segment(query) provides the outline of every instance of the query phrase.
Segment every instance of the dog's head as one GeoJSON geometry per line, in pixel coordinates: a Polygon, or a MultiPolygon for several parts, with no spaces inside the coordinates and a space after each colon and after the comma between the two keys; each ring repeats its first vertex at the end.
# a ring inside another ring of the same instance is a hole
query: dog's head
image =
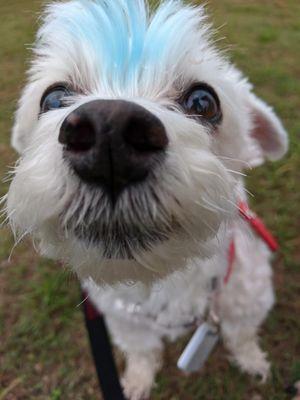
{"type": "Polygon", "coordinates": [[[267,158],[280,158],[287,148],[286,134],[279,120],[268,106],[252,94],[250,84],[214,47],[202,7],[187,6],[176,0],[165,1],[151,14],[143,0],[74,0],[48,6],[36,43],[29,81],[20,101],[13,133],[12,144],[21,155],[8,195],[7,208],[13,230],[38,238],[42,253],[72,264],[81,277],[91,276],[98,281],[150,280],[161,277],[184,266],[188,258],[211,256],[212,244],[235,211],[235,189],[239,172],[248,164],[257,165],[267,158]]]}

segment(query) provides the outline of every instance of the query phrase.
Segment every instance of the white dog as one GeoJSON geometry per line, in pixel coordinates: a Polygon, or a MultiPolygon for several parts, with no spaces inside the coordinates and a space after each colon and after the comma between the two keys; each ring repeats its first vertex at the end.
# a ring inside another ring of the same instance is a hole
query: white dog
{"type": "Polygon", "coordinates": [[[152,14],[143,0],[73,0],[68,2],[57,2],[47,7],[37,38],[28,84],[21,98],[12,137],[12,145],[21,154],[7,198],[7,213],[14,232],[21,237],[28,234],[36,241],[42,254],[69,264],[78,275],[94,303],[105,313],[114,341],[126,354],[127,366],[123,380],[126,396],[136,400],[148,396],[160,363],[163,338],[175,339],[203,319],[208,310],[217,312],[223,339],[237,364],[245,371],[267,377],[269,365],[257,342],[257,330],[273,303],[269,249],[238,213],[238,204],[247,200],[241,175],[244,169],[261,164],[266,159],[276,160],[284,155],[288,144],[286,132],[271,108],[253,94],[252,87],[243,76],[213,44],[211,32],[202,7],[184,5],[180,0],[166,0],[152,14]],[[229,266],[233,271],[227,284],[222,284],[229,266]],[[234,243],[235,253],[229,264],[229,250],[234,243]]]}

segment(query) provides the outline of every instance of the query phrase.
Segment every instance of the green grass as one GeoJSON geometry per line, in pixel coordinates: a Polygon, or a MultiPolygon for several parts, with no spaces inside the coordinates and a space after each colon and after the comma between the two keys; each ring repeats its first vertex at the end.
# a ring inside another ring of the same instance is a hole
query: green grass
{"type": "MultiPolygon", "coordinates": [[[[300,272],[300,216],[299,212],[300,196],[300,122],[298,117],[300,106],[300,56],[299,52],[300,34],[300,2],[296,0],[254,0],[247,2],[240,0],[211,0],[208,6],[218,27],[225,24],[220,30],[220,36],[227,36],[222,46],[229,46],[234,60],[245,72],[256,86],[257,93],[272,104],[281,116],[290,133],[291,145],[289,154],[281,163],[269,164],[251,173],[248,179],[249,190],[256,195],[253,204],[280,239],[282,249],[274,264],[274,277],[277,293],[277,305],[269,317],[262,331],[263,347],[269,352],[273,365],[272,377],[269,383],[263,386],[229,366],[221,349],[213,355],[202,373],[187,377],[183,376],[176,368],[176,358],[180,353],[186,339],[166,347],[165,366],[158,378],[158,384],[152,397],[156,400],[249,400],[260,393],[262,399],[273,400],[282,400],[291,398],[285,391],[285,386],[300,379],[300,272]]],[[[0,399],[47,399],[56,400],[99,399],[97,383],[87,341],[81,311],[77,306],[81,301],[76,279],[53,263],[41,259],[34,252],[29,242],[22,243],[14,251],[10,262],[7,261],[13,245],[13,239],[8,229],[2,229],[0,240],[0,399]]],[[[24,73],[29,55],[24,45],[32,43],[37,24],[37,12],[40,8],[41,0],[12,0],[0,5],[1,22],[0,27],[0,169],[2,177],[16,158],[9,146],[9,138],[16,101],[24,81],[24,73]]],[[[1,184],[0,196],[7,191],[7,184],[1,184]]]]}

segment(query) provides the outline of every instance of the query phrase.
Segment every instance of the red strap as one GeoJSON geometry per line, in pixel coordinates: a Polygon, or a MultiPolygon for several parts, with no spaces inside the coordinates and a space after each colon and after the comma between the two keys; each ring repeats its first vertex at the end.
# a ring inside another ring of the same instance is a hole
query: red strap
{"type": "Polygon", "coordinates": [[[239,209],[240,213],[243,217],[251,226],[254,230],[263,240],[269,247],[271,251],[275,252],[277,251],[279,247],[278,243],[274,237],[271,233],[267,228],[261,219],[254,213],[250,210],[247,203],[245,202],[240,202],[239,205],[239,209]]]}
{"type": "MultiPolygon", "coordinates": [[[[239,207],[239,211],[242,216],[250,225],[257,234],[262,238],[265,243],[269,246],[270,250],[274,252],[278,250],[279,246],[278,242],[276,240],[260,218],[254,213],[249,209],[248,203],[240,201],[238,207],[239,207]]],[[[224,278],[224,284],[227,285],[229,281],[233,271],[233,266],[236,252],[234,238],[230,244],[229,248],[228,257],[228,266],[226,274],[224,278]]]]}
{"type": "Polygon", "coordinates": [[[235,244],[234,240],[232,240],[229,247],[228,260],[228,266],[227,270],[226,275],[224,278],[224,284],[227,285],[229,281],[233,271],[233,265],[235,257],[235,244]]]}

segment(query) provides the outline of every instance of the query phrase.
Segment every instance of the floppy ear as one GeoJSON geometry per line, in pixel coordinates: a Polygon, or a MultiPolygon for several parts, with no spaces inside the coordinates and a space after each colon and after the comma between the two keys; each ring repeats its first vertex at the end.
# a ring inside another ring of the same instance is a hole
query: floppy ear
{"type": "Polygon", "coordinates": [[[288,148],[288,135],[281,122],[271,107],[252,93],[251,92],[248,104],[252,120],[252,126],[250,135],[255,141],[261,152],[262,159],[277,160],[283,157],[288,148]]]}

